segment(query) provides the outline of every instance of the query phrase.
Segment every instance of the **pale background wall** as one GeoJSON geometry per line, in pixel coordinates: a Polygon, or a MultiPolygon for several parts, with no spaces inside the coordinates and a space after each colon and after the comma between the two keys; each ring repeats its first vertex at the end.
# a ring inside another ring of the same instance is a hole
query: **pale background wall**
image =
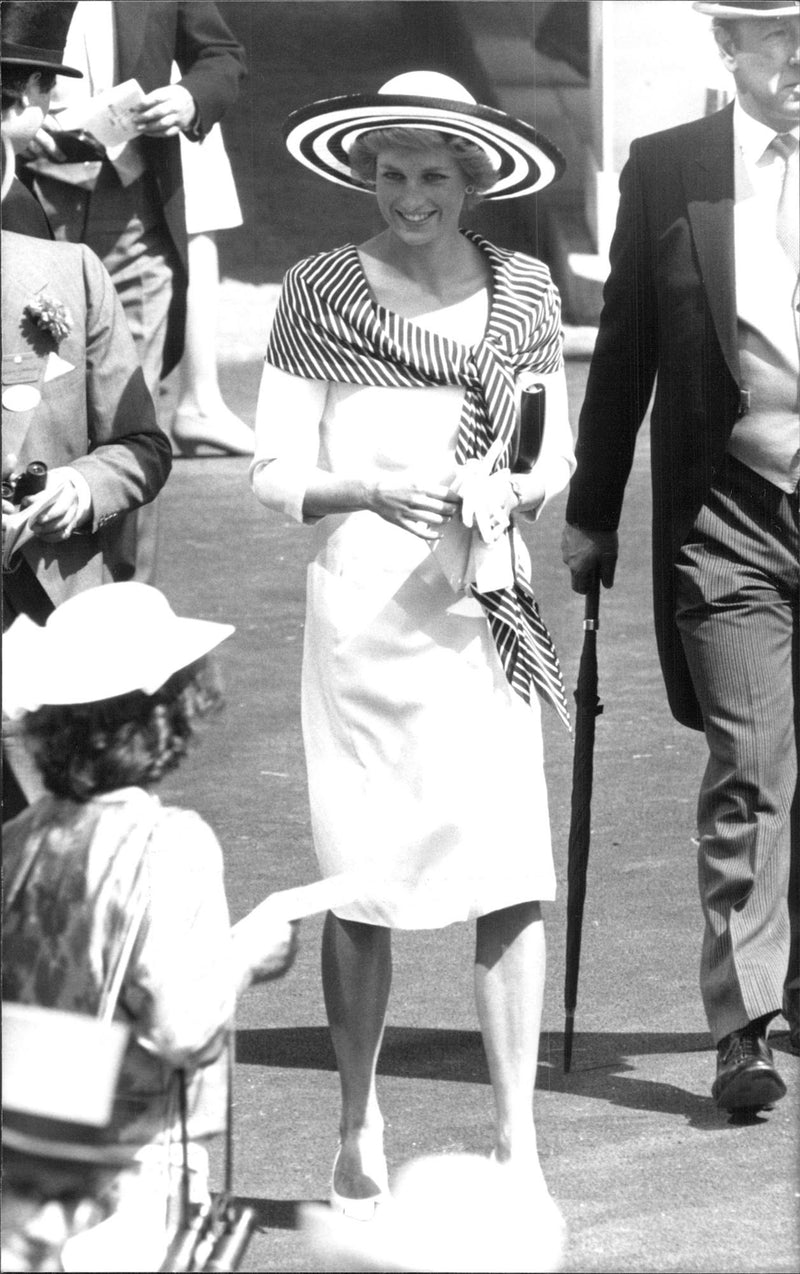
{"type": "Polygon", "coordinates": [[[719,59],[711,29],[711,19],[694,11],[690,0],[593,0],[590,6],[594,99],[599,106],[592,150],[597,164],[595,198],[596,222],[593,226],[591,185],[587,185],[587,219],[596,233],[598,253],[604,259],[615,221],[618,198],[618,177],[633,138],[700,117],[706,112],[709,92],[721,106],[732,91],[732,80],[719,59]]]}
{"type": "Polygon", "coordinates": [[[689,0],[594,0],[589,11],[602,12],[604,72],[603,168],[621,169],[633,138],[704,115],[707,89],[730,89],[733,80],[720,62],[711,30],[711,19],[695,12],[689,0]]]}

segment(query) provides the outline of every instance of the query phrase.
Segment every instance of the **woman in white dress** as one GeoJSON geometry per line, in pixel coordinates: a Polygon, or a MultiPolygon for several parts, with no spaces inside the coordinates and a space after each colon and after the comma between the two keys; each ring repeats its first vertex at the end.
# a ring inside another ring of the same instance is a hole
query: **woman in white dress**
{"type": "Polygon", "coordinates": [[[301,261],[286,277],[270,340],[258,404],[252,484],[259,501],[313,527],[317,550],[309,569],[302,693],[302,715],[314,839],[322,873],[363,870],[367,882],[359,902],[328,914],[323,941],[323,985],[342,1089],[341,1140],[334,1163],[331,1202],[347,1215],[369,1220],[389,1191],[375,1076],[391,979],[391,928],[419,929],[476,919],[475,997],[496,1101],[495,1159],[500,1169],[549,1200],[539,1164],[532,1108],[545,970],[541,901],[555,897],[538,698],[547,698],[566,716],[557,661],[528,584],[527,556],[515,522],[538,516],[547,499],[565,487],[575,463],[567,412],[558,296],[545,266],[523,254],[506,252],[458,228],[462,206],[477,191],[492,199],[530,193],[558,177],[564,164],[554,147],[527,125],[475,102],[455,80],[416,71],[391,81],[378,94],[314,103],[290,116],[286,144],[298,159],[331,180],[374,192],[387,228],[368,242],[301,261]],[[527,377],[546,384],[548,421],[539,461],[529,473],[510,471],[520,383],[527,377]]]}

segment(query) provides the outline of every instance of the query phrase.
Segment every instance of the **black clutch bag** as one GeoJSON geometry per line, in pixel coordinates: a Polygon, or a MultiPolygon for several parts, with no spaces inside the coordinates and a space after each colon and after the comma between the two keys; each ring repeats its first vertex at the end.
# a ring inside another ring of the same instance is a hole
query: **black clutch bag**
{"type": "Polygon", "coordinates": [[[519,420],[515,432],[511,468],[512,473],[530,473],[540,454],[543,439],[545,423],[545,389],[543,385],[533,385],[528,389],[523,390],[521,396],[519,420]]]}

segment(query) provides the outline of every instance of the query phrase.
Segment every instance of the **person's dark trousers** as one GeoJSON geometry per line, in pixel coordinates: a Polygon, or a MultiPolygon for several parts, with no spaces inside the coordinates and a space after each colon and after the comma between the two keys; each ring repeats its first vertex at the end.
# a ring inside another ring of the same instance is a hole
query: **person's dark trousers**
{"type": "MultiPolygon", "coordinates": [[[[800,920],[800,849],[800,789],[796,792],[792,813],[792,829],[791,833],[793,849],[789,889],[789,911],[792,924],[789,969],[785,990],[783,1011],[791,1029],[794,1051],[800,1051],[800,920]]],[[[800,706],[795,696],[795,708],[800,717],[800,706]]],[[[800,722],[796,731],[800,736],[800,722]]]]}
{"type": "MultiPolygon", "coordinates": [[[[113,281],[127,319],[150,392],[158,406],[164,351],[175,271],[179,266],[176,252],[161,209],[156,184],[147,172],[129,186],[123,186],[111,164],[104,161],[94,190],[88,190],[37,174],[32,185],[58,240],[85,243],[101,258],[113,281]]],[[[154,583],[158,532],[158,502],[153,502],[126,516],[128,578],[154,583]]]]}
{"type": "Polygon", "coordinates": [[[700,894],[705,920],[700,979],[706,1013],[715,1043],[746,1023],[781,1010],[785,988],[797,975],[797,867],[790,919],[789,894],[790,865],[800,851],[797,837],[798,725],[800,550],[798,531],[798,492],[788,495],[733,458],[728,458],[680,553],[676,567],[678,591],[677,621],[703,716],[709,755],[698,804],[700,894]]]}

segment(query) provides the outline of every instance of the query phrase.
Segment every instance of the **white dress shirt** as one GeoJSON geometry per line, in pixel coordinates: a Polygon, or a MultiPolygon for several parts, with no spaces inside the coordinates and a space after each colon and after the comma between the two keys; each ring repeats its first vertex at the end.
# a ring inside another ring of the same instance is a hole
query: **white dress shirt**
{"type": "MultiPolygon", "coordinates": [[[[112,0],[79,0],[69,26],[64,53],[64,63],[83,72],[83,79],[57,77],[55,88],[51,97],[51,113],[56,116],[63,109],[85,99],[94,97],[116,85],[118,81],[117,52],[112,0]]],[[[128,186],[146,171],[138,139],[133,139],[108,156],[123,185],[128,186]]]]}
{"type": "Polygon", "coordinates": [[[734,172],[735,184],[734,229],[738,340],[744,389],[749,392],[750,410],[735,424],[728,448],[730,453],[784,491],[794,492],[800,478],[800,415],[798,411],[798,383],[799,379],[796,274],[776,235],[777,208],[785,171],[785,161],[769,147],[776,133],[747,114],[737,100],[734,106],[734,172]]]}

